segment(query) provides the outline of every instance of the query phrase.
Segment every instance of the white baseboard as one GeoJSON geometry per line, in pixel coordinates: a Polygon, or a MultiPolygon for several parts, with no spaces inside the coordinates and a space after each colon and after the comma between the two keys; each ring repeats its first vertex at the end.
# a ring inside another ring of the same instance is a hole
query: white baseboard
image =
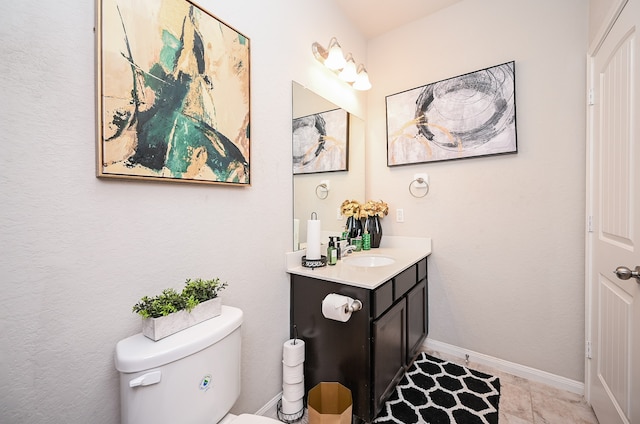
{"type": "Polygon", "coordinates": [[[507,361],[438,341],[427,338],[423,344],[424,348],[441,353],[450,355],[463,360],[469,355],[469,361],[488,366],[500,371],[541,383],[563,390],[582,395],[584,395],[584,383],[522,365],[507,361]]]}
{"type": "Polygon", "coordinates": [[[282,396],[282,392],[280,392],[260,409],[254,414],[273,418],[277,418],[277,405],[282,396]]]}
{"type": "MultiPolygon", "coordinates": [[[[584,396],[584,383],[522,365],[511,362],[449,344],[431,339],[426,339],[422,346],[427,349],[449,355],[464,360],[468,354],[471,362],[488,366],[497,370],[564,390],[584,396]]],[[[279,393],[254,414],[270,417],[277,418],[277,405],[282,396],[282,392],[279,393]]]]}

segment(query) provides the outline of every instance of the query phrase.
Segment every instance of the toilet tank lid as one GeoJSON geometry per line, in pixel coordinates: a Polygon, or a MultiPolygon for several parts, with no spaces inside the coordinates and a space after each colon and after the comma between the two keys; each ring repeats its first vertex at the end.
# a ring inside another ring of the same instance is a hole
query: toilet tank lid
{"type": "Polygon", "coordinates": [[[193,354],[210,346],[230,334],[242,324],[243,312],[237,308],[223,305],[220,315],[202,322],[198,324],[155,342],[140,333],[119,341],[116,346],[115,359],[116,370],[126,373],[134,373],[165,365],[193,354]]]}

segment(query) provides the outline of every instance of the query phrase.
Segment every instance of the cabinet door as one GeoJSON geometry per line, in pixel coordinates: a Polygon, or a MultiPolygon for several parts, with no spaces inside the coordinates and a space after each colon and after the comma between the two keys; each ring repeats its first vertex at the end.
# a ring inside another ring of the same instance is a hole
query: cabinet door
{"type": "Polygon", "coordinates": [[[369,290],[302,276],[294,275],[291,280],[291,336],[293,337],[293,325],[297,330],[297,336],[305,341],[305,356],[304,369],[305,393],[322,381],[339,382],[351,390],[353,399],[353,414],[364,419],[371,416],[371,395],[370,376],[372,367],[370,351],[371,329],[369,290]],[[363,309],[354,313],[347,322],[336,321],[324,318],[321,311],[323,298],[330,293],[337,293],[362,301],[363,309]]]}
{"type": "Polygon", "coordinates": [[[415,286],[407,295],[407,353],[406,364],[411,363],[419,351],[422,343],[426,337],[428,332],[428,326],[427,281],[425,278],[415,286]]]}
{"type": "Polygon", "coordinates": [[[372,328],[373,342],[373,368],[372,372],[373,388],[373,410],[375,416],[403,374],[406,355],[406,300],[403,298],[377,320],[373,322],[372,328]]]}

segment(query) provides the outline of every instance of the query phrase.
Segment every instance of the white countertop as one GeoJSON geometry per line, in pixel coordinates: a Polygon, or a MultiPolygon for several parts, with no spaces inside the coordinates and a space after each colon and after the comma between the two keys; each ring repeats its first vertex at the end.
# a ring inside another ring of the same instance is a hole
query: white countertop
{"type": "Polygon", "coordinates": [[[351,253],[343,259],[361,256],[382,256],[394,258],[395,262],[389,265],[374,267],[365,267],[350,265],[347,261],[339,260],[336,265],[328,265],[318,268],[309,268],[301,266],[301,259],[306,251],[300,251],[287,253],[287,273],[294,274],[335,282],[368,289],[374,289],[425,257],[431,254],[431,238],[417,238],[384,236],[380,248],[375,248],[370,250],[351,253]]]}

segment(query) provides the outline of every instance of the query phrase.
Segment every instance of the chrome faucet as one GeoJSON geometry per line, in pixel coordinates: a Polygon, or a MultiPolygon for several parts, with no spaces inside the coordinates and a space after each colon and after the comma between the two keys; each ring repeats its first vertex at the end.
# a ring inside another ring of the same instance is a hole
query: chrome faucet
{"type": "Polygon", "coordinates": [[[350,253],[354,252],[356,248],[356,246],[354,245],[348,245],[343,248],[341,253],[343,257],[347,256],[350,253]]]}

